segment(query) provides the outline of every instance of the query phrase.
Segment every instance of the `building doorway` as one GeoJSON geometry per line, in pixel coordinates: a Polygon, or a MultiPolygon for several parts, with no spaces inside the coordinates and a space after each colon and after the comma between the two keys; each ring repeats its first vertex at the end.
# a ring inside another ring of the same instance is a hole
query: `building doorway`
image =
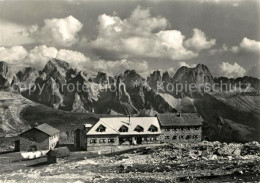
{"type": "Polygon", "coordinates": [[[75,133],[75,145],[77,148],[81,148],[80,139],[80,130],[76,130],[75,133]]]}
{"type": "Polygon", "coordinates": [[[14,151],[19,152],[20,150],[20,140],[17,140],[13,143],[15,143],[15,147],[14,151]]]}
{"type": "Polygon", "coordinates": [[[137,137],[137,144],[142,144],[142,137],[137,137]]]}
{"type": "Polygon", "coordinates": [[[28,152],[32,152],[37,151],[37,146],[36,145],[32,145],[30,146],[29,147],[28,152]]]}

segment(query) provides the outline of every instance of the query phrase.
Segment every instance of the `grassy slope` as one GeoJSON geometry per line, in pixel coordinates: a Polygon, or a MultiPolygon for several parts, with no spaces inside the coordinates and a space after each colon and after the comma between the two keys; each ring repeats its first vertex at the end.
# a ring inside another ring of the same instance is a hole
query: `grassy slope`
{"type": "Polygon", "coordinates": [[[230,97],[218,95],[214,96],[206,94],[202,97],[200,97],[194,100],[194,104],[197,110],[207,122],[205,126],[204,134],[213,140],[228,141],[233,141],[242,142],[246,141],[259,140],[260,120],[260,112],[259,114],[260,106],[259,104],[260,100],[260,96],[238,96],[230,97]]]}
{"type": "Polygon", "coordinates": [[[23,109],[21,113],[22,118],[26,120],[30,125],[32,125],[36,122],[40,124],[42,123],[46,123],[50,124],[54,127],[58,128],[62,131],[71,130],[81,124],[85,124],[86,122],[90,122],[92,121],[90,117],[98,117],[96,114],[92,113],[77,113],[59,110],[48,107],[41,105],[35,105],[33,106],[29,106],[23,109]]]}
{"type": "Polygon", "coordinates": [[[22,119],[20,117],[20,112],[26,107],[30,105],[34,105],[34,102],[28,100],[21,96],[17,94],[12,94],[14,93],[0,91],[0,122],[1,136],[6,135],[4,136],[18,133],[28,128],[29,128],[28,123],[22,119]]]}
{"type": "Polygon", "coordinates": [[[46,106],[41,104],[36,103],[24,98],[20,95],[8,92],[4,92],[0,91],[0,129],[3,129],[4,132],[1,131],[1,135],[9,136],[13,136],[18,134],[23,131],[29,128],[37,122],[39,124],[43,123],[47,123],[61,130],[66,130],[75,128],[77,125],[85,123],[87,119],[90,123],[89,117],[94,116],[98,117],[96,114],[78,113],[68,112],[55,109],[46,106]]]}

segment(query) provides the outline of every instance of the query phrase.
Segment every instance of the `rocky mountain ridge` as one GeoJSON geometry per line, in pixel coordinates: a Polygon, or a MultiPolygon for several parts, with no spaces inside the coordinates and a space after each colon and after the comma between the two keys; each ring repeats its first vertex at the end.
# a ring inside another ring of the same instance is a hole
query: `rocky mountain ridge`
{"type": "Polygon", "coordinates": [[[141,77],[135,70],[127,70],[118,76],[110,77],[106,73],[100,72],[94,77],[87,76],[87,73],[70,68],[69,63],[55,59],[51,59],[46,65],[42,71],[38,71],[32,68],[26,68],[20,71],[16,74],[12,72],[12,68],[6,62],[0,62],[0,80],[1,90],[9,90],[22,83],[27,88],[18,90],[21,95],[30,100],[53,108],[74,113],[89,113],[94,112],[98,114],[125,115],[149,115],[153,116],[157,113],[174,112],[178,111],[185,112],[197,112],[205,119],[203,131],[204,135],[214,140],[229,141],[235,140],[240,142],[259,139],[260,119],[259,79],[245,76],[245,77],[235,79],[222,77],[214,79],[206,65],[199,64],[194,68],[181,67],[174,76],[170,76],[168,72],[155,71],[146,78],[141,77]],[[164,82],[161,86],[165,89],[167,85],[186,84],[194,83],[200,85],[208,84],[211,85],[222,82],[229,83],[234,87],[239,82],[250,85],[248,94],[244,91],[235,93],[229,90],[205,93],[199,92],[184,91],[180,94],[175,94],[174,90],[170,91],[160,90],[157,89],[157,84],[164,82]],[[77,85],[85,87],[77,89],[77,85]]]}

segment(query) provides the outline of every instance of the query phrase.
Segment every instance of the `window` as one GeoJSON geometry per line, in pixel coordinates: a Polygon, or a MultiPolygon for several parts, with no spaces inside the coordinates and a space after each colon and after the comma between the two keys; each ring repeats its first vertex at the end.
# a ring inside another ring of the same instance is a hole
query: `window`
{"type": "Polygon", "coordinates": [[[148,130],[148,131],[153,132],[157,132],[158,130],[158,128],[156,126],[152,125],[151,125],[148,130]]]}
{"type": "Polygon", "coordinates": [[[173,136],[172,139],[172,140],[176,140],[177,138],[177,136],[173,136]]]}
{"type": "Polygon", "coordinates": [[[179,136],[179,139],[183,139],[183,136],[179,136]]]}
{"type": "Polygon", "coordinates": [[[193,139],[197,139],[198,137],[198,135],[193,135],[193,139]]]}
{"type": "Polygon", "coordinates": [[[192,136],[188,135],[186,136],[186,140],[188,140],[192,138],[190,137],[192,136]]]}
{"type": "Polygon", "coordinates": [[[99,143],[106,143],[106,139],[101,139],[100,138],[99,143]]]}
{"type": "Polygon", "coordinates": [[[92,139],[91,138],[90,143],[93,144],[97,143],[97,140],[96,139],[92,139]]]}
{"type": "Polygon", "coordinates": [[[98,132],[105,132],[106,128],[105,126],[101,125],[95,130],[98,132]]]}
{"type": "Polygon", "coordinates": [[[135,131],[139,132],[143,132],[144,131],[143,127],[142,127],[139,125],[138,124],[134,130],[135,131]]]}
{"type": "Polygon", "coordinates": [[[34,144],[35,139],[34,138],[30,138],[30,144],[34,144]]]}
{"type": "Polygon", "coordinates": [[[165,139],[170,139],[170,136],[165,136],[165,139]]]}
{"type": "Polygon", "coordinates": [[[115,139],[110,139],[109,138],[108,143],[115,143],[115,139]]]}
{"type": "Polygon", "coordinates": [[[121,132],[128,132],[128,127],[127,127],[124,125],[122,125],[119,129],[118,131],[121,132]]]}

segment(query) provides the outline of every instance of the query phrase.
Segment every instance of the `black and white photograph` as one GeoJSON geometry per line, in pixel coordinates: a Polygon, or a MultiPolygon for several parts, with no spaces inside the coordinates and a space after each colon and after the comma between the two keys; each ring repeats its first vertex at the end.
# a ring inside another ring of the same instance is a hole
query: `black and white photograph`
{"type": "Polygon", "coordinates": [[[194,183],[245,182],[260,182],[260,0],[0,0],[0,183],[151,183],[190,182],[194,183]]]}

